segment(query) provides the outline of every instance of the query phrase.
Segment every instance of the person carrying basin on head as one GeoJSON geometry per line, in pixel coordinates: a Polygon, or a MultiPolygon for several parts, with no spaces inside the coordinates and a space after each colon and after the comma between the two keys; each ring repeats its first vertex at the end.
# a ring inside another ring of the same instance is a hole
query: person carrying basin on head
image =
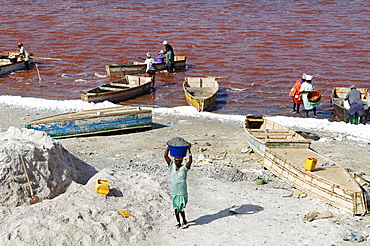
{"type": "Polygon", "coordinates": [[[168,72],[172,73],[174,70],[174,64],[175,54],[171,45],[165,40],[164,42],[163,40],[163,44],[165,47],[165,51],[163,52],[166,56],[166,61],[165,66],[168,72]]]}
{"type": "MultiPolygon", "coordinates": [[[[358,90],[357,90],[355,85],[351,85],[351,89],[346,95],[344,99],[344,100],[348,100],[350,106],[348,114],[344,119],[344,120],[347,124],[349,121],[350,116],[352,116],[356,114],[358,114],[358,116],[363,116],[365,115],[365,111],[363,105],[363,103],[361,99],[361,92],[358,90]]],[[[361,123],[366,124],[366,120],[364,116],[361,123]]]]}
{"type": "MultiPolygon", "coordinates": [[[[175,216],[177,221],[176,228],[180,228],[184,229],[188,227],[188,223],[185,216],[185,208],[188,202],[187,181],[187,174],[190,169],[192,162],[191,144],[187,142],[187,146],[181,146],[186,148],[186,152],[181,154],[185,156],[188,151],[188,161],[184,166],[182,163],[184,157],[175,157],[173,162],[168,155],[170,151],[170,148],[174,148],[169,143],[171,140],[167,143],[167,146],[164,153],[164,158],[168,165],[170,180],[171,188],[172,204],[175,211],[175,216]],[[183,224],[180,219],[181,214],[183,224]]],[[[184,139],[178,138],[184,141],[184,139]]]]}
{"type": "Polygon", "coordinates": [[[301,113],[299,112],[300,108],[300,105],[303,104],[302,98],[302,94],[300,91],[301,85],[305,82],[306,78],[306,74],[304,73],[301,78],[297,80],[291,89],[289,93],[289,96],[291,96],[293,101],[293,108],[292,112],[297,113],[301,113]]]}

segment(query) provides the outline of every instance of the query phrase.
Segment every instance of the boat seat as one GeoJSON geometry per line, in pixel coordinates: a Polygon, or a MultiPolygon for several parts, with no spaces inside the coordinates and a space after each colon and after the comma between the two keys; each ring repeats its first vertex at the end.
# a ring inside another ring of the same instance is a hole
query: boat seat
{"type": "Polygon", "coordinates": [[[248,129],[248,131],[253,132],[266,132],[266,130],[264,129],[248,129]]]}
{"type": "Polygon", "coordinates": [[[252,133],[252,135],[256,137],[259,136],[271,137],[276,136],[286,136],[284,137],[290,136],[294,136],[297,134],[295,133],[288,133],[290,132],[284,133],[285,132],[281,133],[260,133],[258,132],[255,134],[252,133]]]}
{"type": "Polygon", "coordinates": [[[129,88],[135,86],[133,85],[121,83],[117,83],[111,82],[113,83],[109,83],[113,86],[125,88],[129,88]]]}
{"type": "Polygon", "coordinates": [[[118,88],[110,87],[100,86],[99,89],[102,90],[111,91],[115,91],[122,90],[122,88],[118,88]]]}
{"type": "Polygon", "coordinates": [[[288,129],[267,129],[267,132],[272,133],[288,133],[291,131],[288,129]]]}

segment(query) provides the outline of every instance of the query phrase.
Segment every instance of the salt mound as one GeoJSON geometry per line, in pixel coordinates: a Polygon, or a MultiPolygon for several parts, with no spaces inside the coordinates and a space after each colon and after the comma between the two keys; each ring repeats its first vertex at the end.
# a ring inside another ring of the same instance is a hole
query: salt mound
{"type": "Polygon", "coordinates": [[[97,172],[95,168],[84,162],[69,152],[57,141],[48,136],[46,133],[29,129],[19,129],[11,126],[6,132],[0,132],[0,139],[1,144],[0,149],[0,180],[2,185],[0,187],[0,206],[13,207],[28,204],[31,197],[29,187],[20,157],[22,156],[25,162],[34,194],[41,199],[51,199],[63,193],[72,181],[79,183],[84,184],[97,172]]]}
{"type": "Polygon", "coordinates": [[[39,246],[50,245],[150,245],[150,241],[145,241],[148,233],[155,233],[162,228],[164,223],[173,218],[171,206],[171,197],[161,183],[169,179],[163,175],[158,179],[153,177],[149,174],[123,169],[122,170],[106,168],[97,173],[84,185],[72,183],[64,193],[54,199],[41,202],[34,205],[20,208],[8,208],[0,207],[0,239],[1,245],[35,245],[39,246]],[[106,195],[96,193],[94,187],[97,179],[103,179],[108,181],[110,185],[110,193],[106,195]],[[118,210],[126,210],[135,216],[125,218],[120,214],[118,210]]]}
{"type": "Polygon", "coordinates": [[[173,138],[167,142],[168,145],[175,146],[188,146],[190,143],[183,138],[181,137],[175,137],[173,138]]]}

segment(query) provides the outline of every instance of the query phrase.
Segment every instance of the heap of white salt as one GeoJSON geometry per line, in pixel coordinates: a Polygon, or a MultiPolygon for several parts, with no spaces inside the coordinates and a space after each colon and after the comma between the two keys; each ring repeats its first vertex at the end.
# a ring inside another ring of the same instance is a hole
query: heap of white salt
{"type": "Polygon", "coordinates": [[[69,152],[57,141],[50,137],[44,132],[27,129],[19,129],[11,126],[7,131],[0,133],[0,181],[2,185],[0,187],[0,206],[13,207],[28,204],[31,198],[30,191],[23,165],[21,159],[23,157],[30,180],[34,195],[38,196],[41,200],[53,198],[65,192],[66,188],[70,185],[72,181],[79,183],[84,184],[88,181],[90,177],[96,173],[95,168],[84,162],[69,152]]]}

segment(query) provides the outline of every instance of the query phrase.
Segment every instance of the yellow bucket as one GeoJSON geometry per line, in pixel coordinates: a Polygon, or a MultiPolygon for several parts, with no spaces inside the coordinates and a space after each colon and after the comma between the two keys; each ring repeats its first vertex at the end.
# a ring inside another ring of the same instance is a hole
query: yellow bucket
{"type": "Polygon", "coordinates": [[[306,158],[306,163],[305,161],[304,169],[310,171],[314,171],[315,169],[316,164],[317,160],[316,158],[306,158]]]}
{"type": "Polygon", "coordinates": [[[104,180],[98,179],[95,184],[95,192],[100,194],[107,195],[109,193],[110,189],[110,188],[109,184],[107,180],[104,180]]]}

